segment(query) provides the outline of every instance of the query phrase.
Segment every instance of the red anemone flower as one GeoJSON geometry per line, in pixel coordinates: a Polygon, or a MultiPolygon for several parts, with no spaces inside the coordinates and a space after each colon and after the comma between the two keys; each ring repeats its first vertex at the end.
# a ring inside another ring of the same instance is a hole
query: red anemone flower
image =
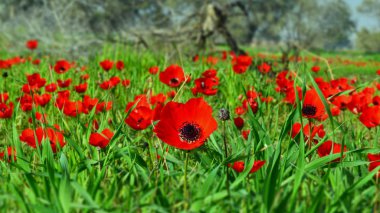
{"type": "Polygon", "coordinates": [[[82,83],[84,84],[80,84],[76,86],[75,87],[75,91],[78,93],[82,93],[86,92],[88,85],[87,83],[82,83]]]}
{"type": "MultiPolygon", "coordinates": [[[[320,157],[322,157],[330,155],[330,153],[335,154],[341,153],[342,145],[337,143],[335,143],[330,140],[325,142],[320,146],[319,145],[317,152],[320,157]]],[[[338,156],[337,159],[336,159],[331,162],[336,162],[340,161],[340,158],[338,156]]],[[[343,147],[343,152],[346,152],[347,150],[346,146],[343,147]]],[[[345,157],[343,154],[343,158],[345,157]]]]}
{"type": "Polygon", "coordinates": [[[57,82],[59,87],[62,88],[66,88],[70,86],[72,82],[72,80],[73,79],[69,78],[65,80],[58,79],[57,82]]]}
{"type": "Polygon", "coordinates": [[[178,103],[172,101],[166,104],[162,110],[160,117],[160,121],[155,125],[154,131],[159,138],[164,142],[176,148],[186,150],[191,150],[202,146],[210,135],[217,129],[217,122],[212,116],[212,107],[202,98],[192,98],[184,104],[178,103]]]}
{"type": "Polygon", "coordinates": [[[193,94],[193,95],[197,95],[199,93],[209,96],[215,95],[218,91],[217,87],[219,83],[219,79],[216,77],[214,78],[199,78],[194,81],[195,85],[195,87],[191,89],[193,94]]]}
{"type": "Polygon", "coordinates": [[[93,133],[90,135],[89,142],[92,146],[95,146],[101,148],[105,148],[109,143],[111,139],[114,135],[114,133],[110,130],[107,128],[100,133],[93,133]]]}
{"type": "Polygon", "coordinates": [[[302,108],[302,115],[307,118],[309,119],[312,118],[318,119],[322,117],[325,113],[325,109],[323,103],[316,90],[312,89],[306,92],[302,108]]]}
{"type": "Polygon", "coordinates": [[[9,104],[7,104],[0,102],[0,119],[5,118],[11,118],[13,113],[14,105],[11,101],[9,104]]]}
{"type": "Polygon", "coordinates": [[[290,133],[291,137],[294,138],[300,133],[302,127],[301,123],[297,123],[299,122],[295,123],[294,123],[292,127],[292,129],[290,133]]]}
{"type": "Polygon", "coordinates": [[[333,104],[338,107],[342,110],[347,108],[347,105],[351,102],[352,98],[351,96],[346,95],[342,95],[340,96],[334,97],[332,101],[332,105],[333,104]]]}
{"type": "Polygon", "coordinates": [[[130,84],[130,80],[128,79],[124,79],[123,81],[122,79],[122,84],[124,87],[128,87],[130,84]]]}
{"type": "Polygon", "coordinates": [[[176,91],[172,90],[168,92],[167,91],[167,96],[170,98],[174,98],[176,95],[177,94],[176,91]]]}
{"type": "Polygon", "coordinates": [[[180,66],[176,65],[170,65],[170,66],[166,68],[163,72],[160,72],[159,77],[160,81],[165,84],[171,87],[177,87],[181,85],[185,80],[184,73],[183,69],[180,66]]]}
{"type": "Polygon", "coordinates": [[[38,73],[34,73],[30,75],[29,74],[25,75],[27,76],[28,85],[32,87],[40,88],[44,86],[46,84],[46,80],[45,78],[41,78],[40,74],[38,73]]]}
{"type": "Polygon", "coordinates": [[[8,147],[6,151],[0,152],[0,160],[4,160],[5,155],[6,156],[5,152],[7,152],[8,160],[8,162],[12,162],[11,161],[13,155],[14,161],[16,161],[16,150],[14,148],[10,147],[8,147]]]}
{"type": "Polygon", "coordinates": [[[236,117],[235,119],[234,117],[234,123],[236,127],[240,130],[243,128],[244,124],[244,120],[240,117],[236,117]]]}
{"type": "Polygon", "coordinates": [[[51,94],[46,93],[41,95],[37,94],[34,94],[33,99],[34,97],[34,102],[35,104],[43,107],[47,105],[49,102],[51,98],[51,94]]]}
{"type": "Polygon", "coordinates": [[[371,107],[365,108],[359,118],[360,121],[368,128],[372,128],[378,126],[380,123],[380,106],[375,106],[371,107]]]}
{"type": "Polygon", "coordinates": [[[64,60],[60,60],[58,61],[57,61],[54,67],[54,71],[59,74],[62,74],[66,72],[71,69],[71,65],[68,61],[64,60]]]}
{"type": "Polygon", "coordinates": [[[157,66],[153,66],[149,68],[149,73],[153,75],[156,74],[157,74],[158,70],[159,72],[159,67],[157,66]]]}
{"type": "Polygon", "coordinates": [[[139,95],[135,97],[134,101],[127,104],[125,112],[129,112],[130,110],[130,113],[126,119],[125,118],[125,123],[126,123],[132,128],[136,130],[142,130],[148,128],[151,124],[153,120],[154,112],[151,108],[150,104],[148,102],[146,95],[139,95]]]}
{"type": "Polygon", "coordinates": [[[35,65],[39,65],[41,61],[40,59],[36,59],[32,61],[32,64],[35,65]]]}
{"type": "Polygon", "coordinates": [[[257,66],[258,71],[264,74],[268,73],[271,69],[271,67],[268,63],[264,62],[262,63],[261,64],[257,66]]]}
{"type": "Polygon", "coordinates": [[[243,101],[243,108],[246,112],[248,110],[248,106],[250,106],[251,109],[254,114],[258,111],[258,104],[255,98],[249,98],[243,101]]]}
{"type": "Polygon", "coordinates": [[[236,57],[235,57],[233,61],[231,62],[245,66],[247,66],[247,67],[251,65],[252,63],[252,58],[250,56],[246,55],[240,55],[236,57]]]}
{"type": "Polygon", "coordinates": [[[126,123],[132,128],[136,130],[142,130],[147,128],[151,125],[153,118],[153,114],[154,112],[149,107],[141,106],[142,107],[137,107],[132,110],[129,115],[125,120],[125,124],[126,123]]]}
{"type": "Polygon", "coordinates": [[[83,107],[82,102],[78,101],[71,101],[67,100],[64,104],[63,111],[64,114],[71,117],[75,117],[83,111],[83,107]]]}
{"type": "Polygon", "coordinates": [[[58,125],[56,129],[50,128],[43,129],[42,127],[39,127],[35,130],[30,129],[30,128],[23,130],[20,136],[20,140],[26,143],[33,148],[36,148],[36,140],[34,139],[37,139],[38,144],[41,144],[42,140],[45,138],[49,139],[51,147],[54,153],[57,151],[57,142],[61,148],[65,146],[64,137],[62,133],[59,129],[58,125]]]}
{"type": "Polygon", "coordinates": [[[53,83],[52,83],[50,84],[49,84],[45,86],[45,91],[47,92],[51,92],[49,93],[55,92],[57,88],[57,84],[53,83]]]}
{"type": "Polygon", "coordinates": [[[18,99],[19,103],[20,101],[20,106],[23,111],[28,111],[32,110],[33,106],[33,100],[32,96],[28,94],[25,94],[19,98],[18,99]]]}
{"type": "Polygon", "coordinates": [[[98,113],[108,111],[112,109],[112,103],[114,102],[110,101],[108,102],[101,102],[96,105],[96,113],[98,113]]]}
{"type": "Polygon", "coordinates": [[[124,62],[122,61],[117,61],[116,66],[117,69],[119,70],[123,70],[125,66],[124,62]]]}
{"type": "Polygon", "coordinates": [[[109,60],[105,60],[99,63],[102,68],[104,71],[108,71],[112,69],[113,65],[113,62],[109,60]]]}
{"type": "Polygon", "coordinates": [[[0,103],[6,103],[9,98],[9,94],[7,93],[0,93],[0,103]]]}
{"type": "Polygon", "coordinates": [[[99,100],[95,98],[91,98],[90,96],[86,95],[84,95],[82,103],[82,109],[83,113],[88,114],[92,109],[98,105],[99,101],[99,100]]]}
{"type": "Polygon", "coordinates": [[[160,93],[156,95],[152,95],[150,99],[150,103],[153,105],[158,104],[164,104],[167,98],[167,96],[162,93],[160,93]]]}
{"type": "MultiPolygon", "coordinates": [[[[42,123],[46,123],[47,119],[47,114],[42,114],[38,112],[36,112],[35,115],[35,120],[40,122],[42,123]]],[[[33,122],[33,120],[31,116],[28,120],[28,122],[32,124],[33,122]]]]}
{"type": "Polygon", "coordinates": [[[38,41],[36,40],[28,40],[26,43],[26,47],[31,50],[33,50],[37,48],[38,46],[38,41]]]}
{"type": "Polygon", "coordinates": [[[217,73],[218,72],[214,69],[211,69],[204,71],[202,74],[203,77],[208,78],[212,78],[216,77],[217,73]]]}
{"type": "Polygon", "coordinates": [[[62,110],[65,104],[65,103],[69,101],[70,93],[70,91],[68,90],[62,90],[64,91],[59,91],[58,94],[57,99],[56,97],[55,105],[58,109],[62,110]]]}
{"type": "MultiPolygon", "coordinates": [[[[375,169],[375,168],[380,166],[380,153],[378,154],[370,154],[370,152],[367,156],[369,161],[370,161],[369,168],[368,167],[369,171],[371,171],[375,169]]],[[[376,178],[380,178],[380,170],[379,170],[376,176],[378,177],[376,178]]]]}
{"type": "MultiPolygon", "coordinates": [[[[234,162],[232,166],[229,164],[228,166],[235,170],[235,171],[239,173],[243,172],[245,167],[245,163],[242,161],[236,161],[238,162],[234,162]]],[[[255,161],[249,173],[253,173],[257,171],[264,165],[266,161],[264,160],[265,161],[260,160],[256,160],[258,161],[255,161]]]]}
{"type": "Polygon", "coordinates": [[[311,70],[316,73],[320,71],[320,67],[316,65],[312,67],[311,70]]]}
{"type": "Polygon", "coordinates": [[[243,130],[241,133],[242,137],[246,140],[248,140],[248,138],[250,134],[250,130],[248,128],[247,130],[243,130]]]}
{"type": "Polygon", "coordinates": [[[380,105],[380,96],[374,96],[372,100],[372,103],[375,105],[380,105]]]}
{"type": "Polygon", "coordinates": [[[247,71],[248,67],[248,66],[241,65],[239,64],[234,64],[232,68],[235,73],[240,74],[245,73],[247,71]]]}
{"type": "Polygon", "coordinates": [[[83,74],[80,78],[85,81],[89,79],[90,77],[90,75],[86,73],[87,74],[83,74]]]}

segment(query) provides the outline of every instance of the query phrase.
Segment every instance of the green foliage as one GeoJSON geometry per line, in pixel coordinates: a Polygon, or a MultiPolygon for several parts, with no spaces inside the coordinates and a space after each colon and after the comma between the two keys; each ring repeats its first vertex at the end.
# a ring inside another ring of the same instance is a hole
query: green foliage
{"type": "MultiPolygon", "coordinates": [[[[67,145],[54,154],[46,140],[38,149],[33,149],[20,141],[18,136],[23,128],[36,126],[27,122],[31,114],[20,111],[18,105],[11,120],[0,119],[0,130],[3,136],[0,142],[2,146],[15,146],[17,151],[17,161],[0,161],[0,207],[8,211],[41,212],[182,212],[185,205],[183,186],[185,152],[168,147],[152,134],[152,127],[142,131],[134,131],[123,122],[128,113],[124,111],[126,104],[139,94],[151,89],[154,94],[171,90],[159,82],[158,75],[148,75],[148,67],[158,65],[162,70],[171,63],[167,58],[146,53],[137,53],[123,46],[114,48],[106,47],[87,63],[77,60],[78,65],[85,65],[90,76],[88,94],[95,95],[103,100],[113,100],[114,110],[101,114],[80,115],[79,119],[66,117],[50,103],[45,109],[37,108],[48,114],[49,125],[56,123],[63,128],[67,145]],[[109,127],[116,133],[109,146],[99,152],[88,144],[91,129],[85,126],[95,118],[100,121],[101,128],[109,127]],[[131,80],[130,88],[118,87],[112,92],[102,91],[97,85],[100,77],[99,73],[106,75],[117,75],[131,80]],[[114,70],[104,74],[98,64],[102,59],[123,60],[127,68],[122,72],[114,70]]],[[[327,135],[322,141],[328,138],[347,145],[349,150],[341,161],[332,163],[341,153],[331,155],[320,158],[314,150],[310,150],[305,146],[303,137],[292,139],[288,134],[294,122],[308,122],[302,118],[301,107],[302,101],[297,101],[295,108],[282,103],[282,96],[275,91],[275,86],[273,77],[261,75],[254,67],[241,76],[232,72],[230,60],[213,66],[218,70],[220,85],[218,95],[204,98],[212,105],[215,112],[222,107],[232,110],[240,104],[237,96],[242,95],[252,86],[263,95],[273,97],[274,101],[270,103],[259,102],[259,110],[255,115],[251,110],[245,115],[246,129],[250,129],[248,140],[244,140],[232,121],[225,123],[230,156],[225,159],[223,149],[223,133],[221,128],[215,131],[203,147],[189,153],[188,182],[190,197],[189,211],[200,212],[372,212],[379,189],[373,176],[377,171],[369,172],[366,154],[380,152],[374,133],[367,130],[358,120],[356,115],[345,112],[338,117],[330,117],[324,123],[327,135]],[[229,169],[230,197],[225,185],[227,164],[243,159],[247,166],[241,174],[229,169]],[[255,160],[266,160],[266,164],[256,173],[248,174],[255,160]],[[377,146],[369,150],[370,143],[377,146]]],[[[24,73],[39,72],[50,81],[73,76],[74,84],[79,82],[78,74],[72,70],[62,76],[49,76],[49,64],[54,63],[55,58],[44,59],[38,69],[29,63],[22,64],[9,70],[10,75],[7,81],[13,81],[4,88],[13,97],[20,96],[19,84],[25,80],[24,73]]],[[[309,73],[312,62],[302,66],[295,63],[293,67],[298,74],[295,84],[304,88],[317,85],[309,73]]],[[[182,65],[186,73],[196,78],[210,66],[200,62],[194,63],[183,56],[182,65]]],[[[193,96],[189,88],[194,84],[184,86],[176,100],[183,103],[193,96]]],[[[81,98],[78,94],[72,93],[73,99],[81,98]]],[[[261,61],[255,56],[255,62],[261,61]]]]}

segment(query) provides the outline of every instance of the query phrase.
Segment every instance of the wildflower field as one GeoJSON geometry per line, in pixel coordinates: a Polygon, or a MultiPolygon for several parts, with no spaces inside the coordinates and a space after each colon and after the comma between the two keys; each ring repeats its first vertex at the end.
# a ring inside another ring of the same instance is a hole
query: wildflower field
{"type": "Polygon", "coordinates": [[[322,56],[306,53],[290,60],[289,66],[285,67],[279,54],[263,53],[247,48],[246,53],[238,55],[228,50],[190,56],[176,51],[177,59],[170,58],[167,54],[156,54],[135,50],[124,46],[106,46],[93,57],[75,59],[65,55],[46,55],[40,50],[41,42],[31,39],[20,53],[0,52],[1,81],[0,86],[0,206],[3,212],[380,212],[380,153],[378,124],[380,126],[380,61],[378,57],[360,58],[330,54],[322,56]]]}

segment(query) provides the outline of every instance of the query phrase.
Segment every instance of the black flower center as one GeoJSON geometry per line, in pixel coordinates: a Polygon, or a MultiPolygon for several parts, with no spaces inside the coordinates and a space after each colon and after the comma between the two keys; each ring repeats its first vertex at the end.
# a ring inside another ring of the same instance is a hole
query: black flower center
{"type": "Polygon", "coordinates": [[[172,78],[170,81],[171,84],[176,85],[180,82],[179,81],[177,78],[172,78]]]}
{"type": "Polygon", "coordinates": [[[185,122],[179,130],[179,136],[181,139],[181,140],[190,144],[194,142],[200,138],[202,133],[202,131],[198,124],[185,122]]]}
{"type": "Polygon", "coordinates": [[[302,108],[302,113],[307,116],[312,116],[316,115],[317,109],[315,106],[309,105],[307,105],[302,108]]]}

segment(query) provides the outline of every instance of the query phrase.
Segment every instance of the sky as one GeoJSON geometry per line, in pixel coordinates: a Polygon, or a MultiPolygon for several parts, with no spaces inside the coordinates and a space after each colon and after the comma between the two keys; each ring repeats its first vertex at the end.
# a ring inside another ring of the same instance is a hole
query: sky
{"type": "Polygon", "coordinates": [[[359,30],[364,27],[369,28],[377,26],[377,22],[373,17],[367,16],[364,14],[362,14],[357,11],[357,7],[361,4],[363,0],[344,0],[350,7],[352,11],[353,17],[357,24],[357,29],[359,30]]]}

